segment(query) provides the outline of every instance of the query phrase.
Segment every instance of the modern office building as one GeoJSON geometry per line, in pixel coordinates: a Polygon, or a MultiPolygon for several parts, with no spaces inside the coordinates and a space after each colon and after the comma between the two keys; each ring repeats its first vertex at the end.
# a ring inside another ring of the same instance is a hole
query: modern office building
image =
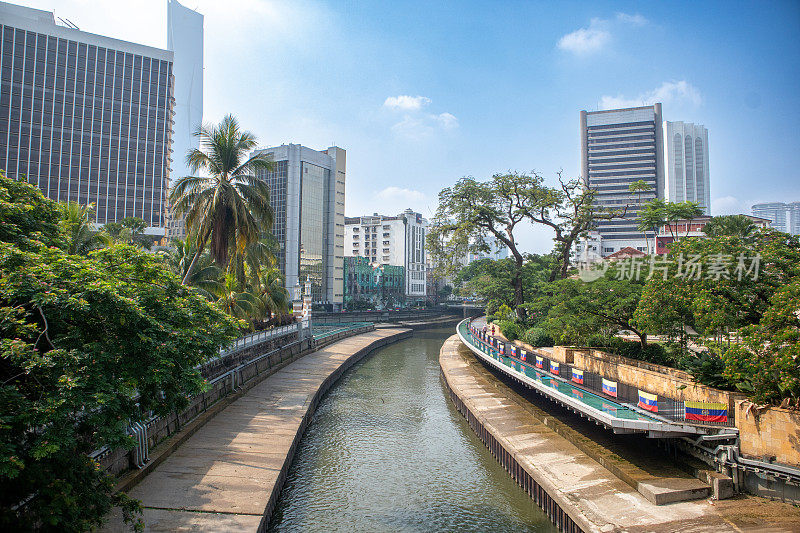
{"type": "Polygon", "coordinates": [[[698,203],[703,210],[705,215],[710,215],[710,188],[709,165],[708,131],[704,126],[690,123],[664,121],[663,126],[665,145],[665,151],[664,155],[666,182],[664,193],[665,200],[671,202],[684,202],[689,201],[698,203]]]}
{"type": "MultiPolygon", "coordinates": [[[[198,147],[198,139],[194,134],[203,121],[203,15],[182,5],[177,0],[168,0],[167,19],[167,48],[174,53],[173,69],[175,102],[174,109],[173,154],[171,169],[171,182],[189,175],[192,175],[186,161],[187,152],[198,147]]],[[[177,217],[168,210],[167,229],[168,237],[181,238],[185,237],[185,225],[182,217],[177,217]]]]}
{"type": "Polygon", "coordinates": [[[275,163],[275,169],[269,172],[259,171],[258,177],[265,180],[270,190],[270,198],[274,212],[273,234],[277,241],[279,267],[285,276],[287,288],[292,295],[295,285],[310,282],[313,302],[334,310],[340,309],[343,302],[344,210],[346,170],[346,151],[335,146],[323,151],[318,151],[296,144],[288,144],[256,151],[270,155],[275,163]]]}
{"type": "Polygon", "coordinates": [[[647,248],[647,242],[643,233],[637,229],[639,204],[664,195],[664,180],[662,116],[661,104],[657,103],[651,106],[580,113],[581,161],[582,178],[586,186],[596,190],[595,205],[610,209],[622,209],[628,206],[624,219],[598,220],[596,228],[602,242],[601,255],[605,256],[625,247],[631,247],[644,252],[647,248]],[[629,191],[630,184],[641,179],[652,189],[637,195],[632,195],[629,191]]]}
{"type": "Polygon", "coordinates": [[[396,216],[386,216],[375,213],[371,216],[345,218],[345,255],[366,257],[372,263],[402,266],[405,270],[405,295],[410,302],[425,300],[426,293],[426,261],[425,240],[428,222],[421,214],[408,209],[396,216]]]}
{"type": "Polygon", "coordinates": [[[776,230],[795,235],[800,235],[800,202],[795,202],[791,203],[765,203],[753,205],[751,209],[754,216],[765,218],[771,221],[770,226],[776,230]]]}
{"type": "Polygon", "coordinates": [[[94,223],[102,224],[133,216],[144,219],[148,226],[146,234],[164,236],[166,191],[169,177],[174,99],[173,52],[81,31],[69,21],[56,18],[51,12],[0,3],[0,168],[15,179],[24,176],[54,200],[94,204],[94,223]]]}
{"type": "Polygon", "coordinates": [[[500,241],[494,238],[485,239],[490,249],[489,253],[481,252],[477,252],[467,251],[465,264],[469,264],[474,261],[487,258],[497,260],[508,258],[509,254],[508,248],[500,241]]]}

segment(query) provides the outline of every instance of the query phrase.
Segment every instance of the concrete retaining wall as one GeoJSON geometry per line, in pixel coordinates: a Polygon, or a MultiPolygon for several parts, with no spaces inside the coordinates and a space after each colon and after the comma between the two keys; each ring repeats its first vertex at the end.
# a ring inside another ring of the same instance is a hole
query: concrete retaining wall
{"type": "Polygon", "coordinates": [[[747,456],[762,460],[766,457],[768,461],[774,457],[774,461],[800,468],[800,412],[772,407],[764,409],[753,409],[753,404],[748,401],[736,401],[736,426],[739,430],[741,452],[747,456]]]}

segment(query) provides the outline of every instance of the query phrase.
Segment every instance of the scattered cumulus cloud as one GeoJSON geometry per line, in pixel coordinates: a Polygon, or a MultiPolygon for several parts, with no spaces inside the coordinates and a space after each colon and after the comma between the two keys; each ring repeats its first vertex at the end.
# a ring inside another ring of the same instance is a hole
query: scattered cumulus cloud
{"type": "Polygon", "coordinates": [[[402,188],[394,186],[389,186],[377,193],[376,197],[381,200],[387,201],[418,202],[423,202],[426,198],[425,194],[419,191],[406,188],[402,188]]]}
{"type": "Polygon", "coordinates": [[[639,14],[632,14],[634,15],[618,12],[616,16],[617,21],[635,26],[643,26],[650,22],[646,18],[639,14]]]}
{"type": "Polygon", "coordinates": [[[391,96],[386,98],[383,105],[388,108],[393,109],[407,111],[416,111],[427,105],[431,102],[430,98],[419,96],[400,95],[398,96],[391,96]]]}
{"type": "Polygon", "coordinates": [[[402,119],[391,127],[393,133],[397,136],[413,140],[422,140],[430,137],[438,131],[448,131],[456,129],[459,125],[458,118],[449,112],[433,113],[422,110],[432,102],[430,98],[419,96],[400,95],[388,97],[384,102],[383,107],[393,111],[403,113],[402,119]]]}
{"type": "Polygon", "coordinates": [[[583,27],[562,36],[556,45],[560,49],[581,56],[585,56],[597,53],[605,49],[612,39],[612,30],[614,26],[625,25],[639,27],[646,25],[649,21],[640,14],[629,14],[619,12],[614,19],[592,18],[588,27],[583,27]]]}
{"type": "Polygon", "coordinates": [[[611,36],[610,32],[601,27],[605,26],[604,21],[597,19],[593,19],[591,25],[587,28],[581,28],[565,35],[560,38],[557,45],[560,49],[579,55],[588,55],[602,50],[610,40],[611,36]]]}
{"type": "Polygon", "coordinates": [[[665,104],[689,104],[696,107],[702,103],[702,98],[699,90],[686,81],[675,81],[665,82],[655,89],[632,98],[621,95],[613,96],[607,95],[601,96],[600,107],[601,110],[649,105],[659,102],[665,104]]]}
{"type": "Polygon", "coordinates": [[[716,216],[720,215],[735,214],[749,214],[751,205],[746,205],[736,197],[732,196],[722,196],[724,197],[713,198],[711,202],[712,214],[716,216]]]}

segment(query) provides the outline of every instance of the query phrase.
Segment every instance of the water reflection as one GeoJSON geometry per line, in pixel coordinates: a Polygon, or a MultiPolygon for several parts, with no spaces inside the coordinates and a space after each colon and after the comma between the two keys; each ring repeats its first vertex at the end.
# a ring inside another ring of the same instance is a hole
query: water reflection
{"type": "Polygon", "coordinates": [[[439,379],[438,353],[442,343],[453,331],[446,329],[418,333],[412,338],[382,349],[346,374],[322,401],[300,445],[270,526],[273,531],[556,531],[545,516],[490,455],[446,397],[439,379]]]}

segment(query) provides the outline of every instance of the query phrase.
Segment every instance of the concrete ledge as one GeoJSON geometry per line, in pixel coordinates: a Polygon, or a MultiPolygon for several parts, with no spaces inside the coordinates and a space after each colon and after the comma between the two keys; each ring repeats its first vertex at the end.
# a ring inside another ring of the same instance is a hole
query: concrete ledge
{"type": "MultiPolygon", "coordinates": [[[[530,414],[513,395],[504,393],[505,387],[479,363],[454,335],[445,342],[440,353],[440,363],[443,380],[454,403],[478,436],[508,472],[561,529],[604,532],[615,531],[661,531],[690,530],[697,532],[726,531],[735,530],[714,509],[707,500],[656,505],[581,451],[571,442],[553,431],[530,414]]],[[[652,487],[654,498],[658,499],[657,487],[652,487]]]]}
{"type": "MultiPolygon", "coordinates": [[[[157,464],[141,474],[136,473],[127,482],[130,496],[142,501],[146,531],[202,530],[207,531],[265,531],[299,442],[319,402],[325,393],[347,369],[374,350],[412,335],[412,331],[395,329],[370,332],[344,339],[297,359],[219,406],[215,410],[184,429],[185,434],[166,447],[157,464]]],[[[128,531],[118,514],[112,516],[104,531],[128,531]]]]}

